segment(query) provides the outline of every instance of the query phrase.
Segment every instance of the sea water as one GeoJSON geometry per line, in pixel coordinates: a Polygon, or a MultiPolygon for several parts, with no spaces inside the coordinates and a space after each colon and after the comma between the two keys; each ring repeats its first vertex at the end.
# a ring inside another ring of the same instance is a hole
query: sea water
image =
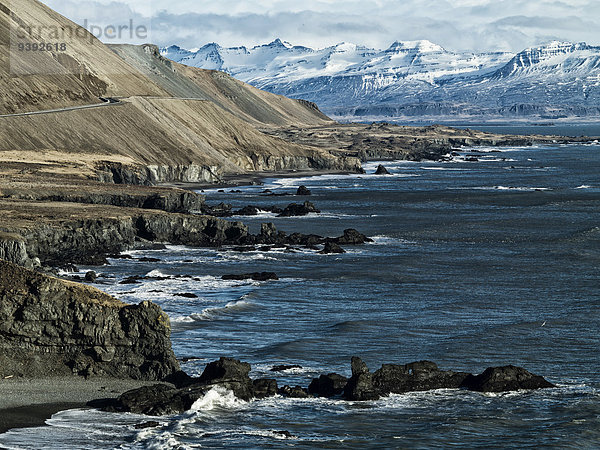
{"type": "MultiPolygon", "coordinates": [[[[94,269],[103,275],[95,285],[127,302],[155,301],[171,316],[173,348],[186,372],[198,376],[207,363],[224,355],[252,363],[252,377],[275,377],[282,384],[307,386],[318,374],[336,372],[350,376],[350,356],[360,355],[373,371],[383,363],[405,363],[428,358],[443,368],[478,373],[490,366],[518,364],[558,385],[553,389],[492,394],[445,390],[394,395],[371,402],[348,402],[337,399],[268,399],[243,403],[226,390],[214,389],[184,414],[158,418],[159,427],[139,431],[133,427],[149,417],[85,410],[59,412],[41,428],[17,430],[0,435],[0,446],[11,448],[107,448],[290,447],[311,448],[554,447],[591,448],[600,446],[600,148],[599,144],[471,149],[451,162],[384,162],[392,175],[333,175],[296,179],[268,179],[263,186],[242,188],[242,193],[206,191],[209,203],[230,202],[235,208],[247,205],[284,206],[298,197],[264,197],[262,190],[293,193],[301,183],[313,190],[311,200],[323,213],[297,218],[278,218],[269,213],[244,219],[256,233],[262,222],[273,222],[280,230],[338,236],[347,228],[355,228],[375,240],[363,246],[345,246],[346,254],[324,255],[305,249],[241,253],[228,249],[197,249],[169,245],[166,250],[128,252],[133,258],[154,257],[161,261],[111,260],[111,265],[94,269]],[[257,271],[275,271],[281,280],[265,282],[220,280],[222,275],[257,271]],[[118,283],[130,275],[154,277],[139,284],[123,285],[118,283]],[[269,369],[276,364],[297,364],[303,367],[276,374],[269,369]],[[196,298],[180,297],[181,293],[196,294],[196,298]],[[464,160],[476,154],[477,161],[464,160]]],[[[378,162],[366,164],[367,173],[373,173],[378,162]]]]}

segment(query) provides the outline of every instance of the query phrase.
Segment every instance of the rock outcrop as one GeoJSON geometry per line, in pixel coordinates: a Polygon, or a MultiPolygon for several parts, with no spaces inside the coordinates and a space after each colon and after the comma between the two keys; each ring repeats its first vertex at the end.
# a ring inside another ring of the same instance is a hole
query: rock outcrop
{"type": "Polygon", "coordinates": [[[235,280],[239,281],[246,280],[261,281],[280,280],[276,273],[270,272],[253,272],[255,273],[237,274],[231,274],[223,275],[222,278],[224,280],[235,280]]]}
{"type": "Polygon", "coordinates": [[[0,260],[5,260],[14,262],[16,264],[23,266],[32,266],[33,264],[28,255],[25,240],[17,234],[5,233],[0,232],[0,260]]]}
{"type": "Polygon", "coordinates": [[[60,202],[114,206],[130,208],[137,208],[159,210],[167,212],[184,213],[198,212],[203,210],[205,203],[205,196],[195,192],[180,189],[151,187],[130,185],[126,187],[100,183],[82,182],[70,184],[66,181],[59,185],[52,183],[44,183],[36,186],[29,183],[12,183],[5,185],[0,185],[0,197],[14,199],[48,202],[60,202]]]}
{"type": "Polygon", "coordinates": [[[468,375],[460,386],[470,390],[482,392],[497,392],[512,391],[522,389],[535,389],[556,387],[540,376],[535,375],[522,368],[511,365],[500,367],[493,367],[486,369],[481,375],[468,375]]]}
{"type": "Polygon", "coordinates": [[[341,254],[345,253],[345,250],[336,243],[328,241],[329,242],[326,242],[323,250],[318,253],[325,254],[341,254]]]}
{"type": "MultiPolygon", "coordinates": [[[[386,364],[372,374],[365,363],[359,357],[353,357],[351,362],[352,374],[350,379],[336,373],[332,373],[313,379],[308,388],[285,385],[278,389],[276,380],[270,378],[251,380],[249,376],[250,365],[231,358],[225,358],[209,363],[200,378],[192,378],[182,373],[176,374],[169,380],[175,382],[176,386],[168,385],[156,385],[137,389],[124,393],[114,401],[101,405],[107,411],[129,412],[153,415],[180,413],[192,407],[195,401],[201,398],[214,388],[232,391],[239,398],[243,400],[269,397],[278,394],[284,397],[295,398],[305,398],[313,396],[330,398],[335,397],[353,401],[375,400],[393,393],[397,394],[438,389],[465,389],[486,392],[496,392],[513,390],[549,388],[555,386],[543,378],[518,367],[512,366],[489,368],[480,375],[475,376],[467,373],[440,370],[435,363],[428,361],[420,361],[404,365],[386,364]]],[[[282,365],[272,368],[279,370],[296,367],[282,365]]]]}
{"type": "Polygon", "coordinates": [[[466,373],[440,370],[435,363],[428,361],[421,361],[403,365],[385,364],[374,373],[370,373],[366,365],[358,357],[352,357],[352,376],[344,389],[344,397],[349,400],[373,400],[393,393],[397,394],[415,391],[422,391],[446,388],[459,388],[469,374],[466,373]]]}
{"type": "Polygon", "coordinates": [[[380,164],[377,168],[374,174],[377,175],[389,175],[390,173],[385,166],[384,166],[380,164]]]}
{"type": "Polygon", "coordinates": [[[23,376],[33,378],[72,375],[79,375],[87,377],[108,377],[144,380],[161,380],[180,369],[171,348],[169,317],[157,306],[149,301],[136,305],[127,305],[94,288],[46,276],[4,261],[0,260],[0,377],[13,376],[23,376]]]}
{"type": "Polygon", "coordinates": [[[140,388],[124,393],[115,401],[104,405],[104,409],[108,411],[128,412],[151,415],[158,415],[180,413],[190,409],[194,402],[202,397],[209,391],[214,388],[226,389],[232,391],[239,399],[246,400],[276,395],[277,391],[277,382],[272,379],[263,379],[251,380],[249,376],[250,365],[231,358],[220,358],[219,360],[209,363],[199,378],[188,378],[175,387],[163,384],[140,388]]]}
{"type": "Polygon", "coordinates": [[[489,368],[479,375],[473,375],[468,373],[440,370],[435,363],[428,361],[420,361],[404,365],[386,364],[376,371],[371,373],[365,363],[359,357],[353,357],[351,365],[352,369],[352,375],[344,389],[343,397],[349,400],[373,400],[393,393],[398,394],[416,391],[424,391],[438,389],[455,389],[459,388],[484,392],[495,392],[512,391],[522,389],[537,389],[555,387],[541,376],[532,374],[523,368],[512,366],[489,368]]]}
{"type": "Polygon", "coordinates": [[[279,217],[283,217],[304,216],[310,213],[320,213],[320,210],[317,209],[314,204],[306,200],[303,204],[292,203],[287,206],[279,215],[279,217]]]}
{"type": "Polygon", "coordinates": [[[314,395],[321,397],[333,397],[342,394],[347,384],[348,380],[346,377],[335,373],[331,373],[326,375],[322,375],[318,378],[313,379],[308,388],[308,393],[314,395]]]}
{"type": "Polygon", "coordinates": [[[0,254],[2,258],[20,265],[32,267],[41,263],[48,266],[60,266],[66,263],[101,265],[106,255],[113,255],[134,247],[139,240],[163,242],[182,245],[211,247],[242,244],[248,235],[248,228],[240,222],[229,222],[215,217],[187,214],[171,213],[135,208],[124,208],[111,206],[31,202],[33,201],[0,200],[0,212],[6,218],[0,226],[0,254]],[[70,217],[73,212],[76,218],[70,217]]]}
{"type": "Polygon", "coordinates": [[[312,194],[312,192],[306,186],[302,185],[300,186],[299,186],[296,192],[296,195],[299,196],[311,196],[312,194]]]}

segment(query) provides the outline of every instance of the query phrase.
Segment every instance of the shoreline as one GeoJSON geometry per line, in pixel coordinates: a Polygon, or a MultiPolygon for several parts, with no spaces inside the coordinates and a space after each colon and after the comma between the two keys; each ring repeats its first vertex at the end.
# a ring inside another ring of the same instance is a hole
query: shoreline
{"type": "Polygon", "coordinates": [[[301,171],[291,170],[290,171],[268,172],[254,172],[242,174],[229,175],[224,177],[222,182],[218,183],[195,183],[191,182],[161,183],[157,186],[168,188],[176,188],[194,191],[235,188],[245,186],[259,186],[263,185],[265,179],[274,178],[278,179],[283,178],[299,178],[328,175],[349,175],[353,173],[346,171],[316,170],[305,170],[301,171]]]}
{"type": "Polygon", "coordinates": [[[12,429],[44,426],[47,420],[59,412],[71,409],[94,409],[87,404],[94,401],[117,397],[124,392],[133,389],[158,383],[158,381],[149,381],[106,379],[85,379],[73,376],[68,377],[37,379],[6,379],[0,380],[0,435],[12,429]]]}
{"type": "Polygon", "coordinates": [[[46,421],[59,412],[72,409],[87,408],[85,403],[51,403],[47,404],[39,404],[22,406],[10,408],[0,409],[0,435],[14,429],[40,427],[46,425],[46,421]]]}

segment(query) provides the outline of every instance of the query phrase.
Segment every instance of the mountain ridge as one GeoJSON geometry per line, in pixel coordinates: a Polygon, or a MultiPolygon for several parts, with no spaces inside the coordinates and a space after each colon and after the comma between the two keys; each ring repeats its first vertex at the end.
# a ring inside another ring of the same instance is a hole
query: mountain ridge
{"type": "Polygon", "coordinates": [[[460,116],[465,119],[500,118],[568,118],[600,116],[600,46],[557,41],[526,49],[518,53],[494,52],[483,53],[453,52],[427,40],[394,42],[388,48],[380,50],[349,43],[342,43],[321,49],[284,44],[278,39],[270,43],[250,48],[242,47],[225,48],[213,43],[191,52],[175,46],[161,48],[161,55],[190,66],[220,70],[261,89],[294,98],[303,98],[317,103],[324,112],[335,119],[370,119],[376,117],[432,117],[439,118],[460,116]]]}

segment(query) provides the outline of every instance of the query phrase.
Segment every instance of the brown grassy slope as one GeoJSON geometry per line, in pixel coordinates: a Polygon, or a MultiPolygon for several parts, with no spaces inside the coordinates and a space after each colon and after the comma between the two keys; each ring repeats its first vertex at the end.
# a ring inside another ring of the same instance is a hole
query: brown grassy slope
{"type": "Polygon", "coordinates": [[[309,103],[284,97],[260,90],[233,78],[223,72],[199,69],[182,65],[171,61],[161,56],[157,47],[153,45],[110,45],[109,47],[131,65],[147,76],[154,82],[175,97],[192,97],[210,100],[223,109],[254,125],[295,126],[320,126],[334,122],[319,111],[316,106],[309,103]]]}
{"type": "MultiPolygon", "coordinates": [[[[127,166],[126,182],[193,181],[213,181],[223,174],[310,168],[338,170],[356,170],[359,162],[338,160],[325,150],[291,143],[259,132],[256,125],[269,127],[282,124],[319,125],[332,123],[310,105],[259,91],[226,75],[177,66],[160,56],[155,46],[121,46],[120,56],[88,33],[36,0],[22,0],[8,4],[8,0],[0,0],[0,13],[5,33],[15,37],[20,29],[43,26],[43,33],[58,29],[79,30],[67,42],[67,52],[8,52],[8,44],[2,47],[4,65],[0,70],[0,112],[36,110],[99,102],[98,95],[121,97],[124,103],[97,108],[15,117],[0,117],[0,160],[19,165],[14,155],[24,152],[33,157],[28,168],[11,170],[47,170],[46,157],[52,157],[54,172],[95,178],[95,169],[114,170],[115,164],[127,166]],[[206,98],[202,102],[187,98],[206,98]],[[133,165],[137,175],[130,175],[133,165]]],[[[103,174],[100,179],[111,180],[103,174]]]]}
{"type": "Polygon", "coordinates": [[[0,0],[0,84],[2,91],[0,98],[0,114],[48,109],[65,106],[99,102],[98,96],[167,95],[167,93],[120,58],[92,35],[80,27],[36,0],[22,0],[16,1],[0,0]],[[58,42],[67,43],[67,51],[26,52],[18,51],[17,43],[58,42]],[[65,30],[58,39],[51,34],[56,30],[65,30]],[[34,31],[31,37],[24,31],[31,27],[34,31]]]}
{"type": "MultiPolygon", "coordinates": [[[[10,117],[0,118],[0,159],[4,150],[10,152],[16,150],[37,153],[43,161],[46,152],[53,150],[65,155],[65,160],[87,161],[91,167],[97,161],[107,160],[138,163],[148,165],[176,166],[193,164],[213,167],[221,173],[237,173],[255,170],[279,170],[286,159],[313,157],[333,162],[334,158],[324,151],[288,142],[263,134],[246,122],[224,111],[210,101],[133,97],[116,106],[23,117],[10,117]]],[[[302,165],[289,168],[308,168],[302,165]]]]}

